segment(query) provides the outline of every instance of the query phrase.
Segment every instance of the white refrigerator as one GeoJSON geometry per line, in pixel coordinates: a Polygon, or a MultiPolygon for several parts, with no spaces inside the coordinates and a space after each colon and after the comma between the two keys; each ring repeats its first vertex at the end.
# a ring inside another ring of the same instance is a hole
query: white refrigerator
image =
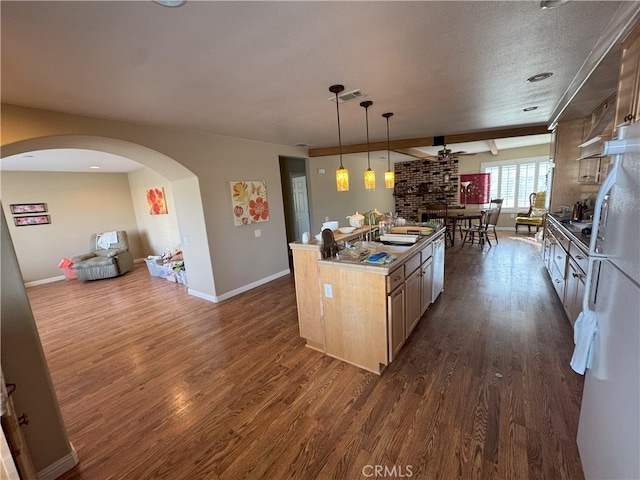
{"type": "Polygon", "coordinates": [[[640,479],[640,121],[619,129],[618,140],[605,143],[605,154],[612,154],[612,164],[596,200],[590,250],[591,258],[581,317],[593,319],[592,331],[583,330],[581,339],[576,329],[576,348],[571,366],[580,373],[581,359],[585,380],[578,430],[577,442],[586,479],[640,479]],[[579,359],[580,351],[588,355],[579,359]]]}

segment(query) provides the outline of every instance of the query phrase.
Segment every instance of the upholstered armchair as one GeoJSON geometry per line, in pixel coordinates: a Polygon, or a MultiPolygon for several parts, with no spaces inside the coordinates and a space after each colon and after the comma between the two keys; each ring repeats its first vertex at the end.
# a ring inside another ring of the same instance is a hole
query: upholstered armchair
{"type": "Polygon", "coordinates": [[[72,258],[74,263],[72,267],[76,272],[79,280],[85,281],[102,279],[116,277],[128,272],[133,266],[133,258],[128,248],[128,239],[126,231],[116,231],[114,232],[106,232],[91,235],[89,243],[89,252],[72,258]]]}
{"type": "Polygon", "coordinates": [[[517,213],[515,225],[516,234],[518,231],[518,225],[526,225],[530,233],[531,231],[531,227],[536,226],[536,232],[538,232],[540,227],[543,225],[544,217],[547,211],[545,207],[546,191],[541,191],[539,192],[530,194],[530,205],[529,212],[517,213]]]}

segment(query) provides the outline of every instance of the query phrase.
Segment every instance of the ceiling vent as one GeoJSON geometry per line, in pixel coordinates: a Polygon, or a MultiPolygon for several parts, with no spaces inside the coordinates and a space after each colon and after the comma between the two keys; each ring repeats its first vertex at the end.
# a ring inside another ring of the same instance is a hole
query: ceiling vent
{"type": "MultiPolygon", "coordinates": [[[[356,90],[350,92],[346,92],[338,95],[338,103],[344,103],[353,100],[368,96],[367,94],[357,88],[356,90]]],[[[328,98],[331,101],[336,101],[336,96],[328,98]]]]}

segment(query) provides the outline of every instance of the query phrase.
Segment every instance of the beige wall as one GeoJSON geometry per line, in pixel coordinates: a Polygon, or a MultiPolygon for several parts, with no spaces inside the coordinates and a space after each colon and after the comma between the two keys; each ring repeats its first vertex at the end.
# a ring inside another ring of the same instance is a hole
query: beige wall
{"type": "Polygon", "coordinates": [[[16,384],[16,389],[11,397],[18,415],[26,413],[29,419],[29,426],[21,429],[29,448],[36,471],[40,471],[64,459],[76,458],[67,435],[33,316],[21,277],[20,269],[4,215],[0,212],[1,231],[0,236],[1,264],[0,313],[1,364],[4,377],[7,382],[16,384]]]}
{"type": "Polygon", "coordinates": [[[172,185],[165,177],[148,168],[142,168],[128,174],[132,203],[135,213],[141,249],[144,255],[159,255],[168,250],[177,247],[181,242],[178,225],[172,185]],[[146,198],[146,191],[153,188],[163,188],[168,213],[160,215],[150,215],[149,208],[146,198]]]}
{"type": "MultiPolygon", "coordinates": [[[[3,104],[2,109],[2,156],[34,149],[34,145],[49,145],[51,139],[86,138],[86,147],[118,154],[134,159],[172,181],[181,239],[189,236],[189,246],[184,246],[185,262],[189,269],[189,292],[211,299],[222,299],[289,271],[282,195],[279,172],[279,156],[307,157],[304,148],[261,143],[198,132],[189,132],[132,124],[26,108],[3,104]],[[231,180],[265,180],[267,185],[270,210],[270,221],[243,227],[234,227],[233,223],[229,185],[231,180]],[[255,229],[261,229],[262,236],[255,238],[255,229]],[[181,188],[176,188],[176,182],[181,182],[181,188]]],[[[59,148],[66,144],[59,141],[59,148]]]]}
{"type": "Polygon", "coordinates": [[[9,230],[14,243],[24,281],[31,282],[59,276],[63,273],[56,267],[61,259],[88,252],[89,237],[92,233],[117,230],[127,230],[133,258],[144,256],[140,246],[136,221],[127,174],[97,173],[24,172],[4,171],[0,179],[2,194],[2,205],[9,223],[9,230]],[[51,220],[49,225],[24,226],[16,227],[8,205],[15,203],[35,203],[46,202],[51,220]]]}
{"type": "Polygon", "coordinates": [[[314,234],[318,234],[326,216],[331,220],[338,221],[341,226],[349,226],[347,216],[353,214],[357,211],[361,213],[369,211],[375,208],[384,213],[395,210],[394,204],[393,189],[385,189],[384,184],[384,173],[387,169],[387,161],[377,158],[371,158],[371,168],[376,172],[376,189],[370,192],[364,189],[364,172],[367,168],[367,155],[351,155],[343,155],[343,166],[349,171],[350,187],[349,191],[341,192],[336,191],[335,172],[340,164],[339,156],[315,157],[307,160],[308,186],[311,204],[311,226],[314,234]],[[318,169],[325,169],[325,174],[319,173],[318,169]]]}

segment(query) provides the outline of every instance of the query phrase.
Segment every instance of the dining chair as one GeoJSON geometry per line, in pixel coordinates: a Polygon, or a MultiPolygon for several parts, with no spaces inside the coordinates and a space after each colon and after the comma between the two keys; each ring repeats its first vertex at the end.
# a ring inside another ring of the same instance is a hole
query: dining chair
{"type": "Polygon", "coordinates": [[[450,246],[454,244],[455,226],[456,224],[455,219],[450,219],[448,216],[448,205],[445,203],[431,203],[426,205],[426,217],[430,220],[434,220],[436,221],[445,227],[445,237],[449,242],[450,246]]]}
{"type": "MultiPolygon", "coordinates": [[[[490,247],[492,246],[488,233],[491,225],[496,225],[500,210],[500,207],[495,207],[484,212],[480,223],[463,229],[465,233],[462,246],[469,241],[473,245],[477,236],[479,246],[483,247],[486,240],[490,247]]],[[[496,240],[497,242],[497,235],[496,240]]]]}
{"type": "Polygon", "coordinates": [[[487,225],[487,229],[491,228],[493,232],[496,243],[498,243],[498,239],[496,229],[496,227],[499,217],[503,201],[503,199],[492,199],[490,202],[490,211],[496,208],[497,212],[494,215],[494,217],[488,220],[490,220],[489,224],[487,225]]]}

